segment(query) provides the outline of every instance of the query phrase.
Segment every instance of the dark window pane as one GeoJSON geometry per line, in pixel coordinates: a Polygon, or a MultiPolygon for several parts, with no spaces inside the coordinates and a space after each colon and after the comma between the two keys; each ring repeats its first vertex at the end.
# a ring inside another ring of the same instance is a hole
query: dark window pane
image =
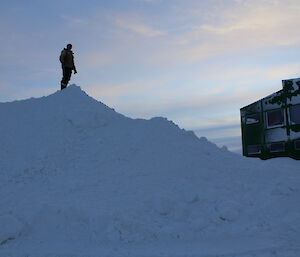
{"type": "Polygon", "coordinates": [[[248,115],[246,118],[246,124],[250,124],[259,123],[259,114],[254,114],[252,115],[248,115]]]}
{"type": "Polygon", "coordinates": [[[298,141],[295,141],[295,148],[296,150],[300,150],[300,140],[296,140],[298,141]]]}
{"type": "Polygon", "coordinates": [[[270,146],[270,152],[283,152],[285,149],[283,141],[282,143],[272,143],[270,146]]]}
{"type": "Polygon", "coordinates": [[[300,124],[300,105],[298,105],[290,107],[290,116],[292,124],[300,124]]]}
{"type": "Polygon", "coordinates": [[[283,110],[279,109],[278,110],[274,110],[270,111],[267,112],[267,121],[268,127],[279,125],[283,125],[284,121],[283,110]]]}
{"type": "Polygon", "coordinates": [[[251,145],[249,146],[248,147],[248,154],[257,154],[261,153],[261,146],[259,145],[251,145]]]}

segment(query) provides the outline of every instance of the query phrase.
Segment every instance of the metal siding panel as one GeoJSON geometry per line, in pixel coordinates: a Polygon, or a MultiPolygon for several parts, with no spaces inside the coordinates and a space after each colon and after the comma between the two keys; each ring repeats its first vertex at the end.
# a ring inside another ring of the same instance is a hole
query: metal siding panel
{"type": "Polygon", "coordinates": [[[245,116],[250,114],[257,113],[261,112],[261,108],[260,101],[256,101],[258,102],[255,102],[251,104],[240,109],[241,116],[245,116]]]}
{"type": "Polygon", "coordinates": [[[283,80],[282,83],[283,87],[287,93],[287,104],[299,104],[300,102],[300,78],[296,78],[298,79],[283,80]]]}
{"type": "Polygon", "coordinates": [[[287,141],[288,139],[287,133],[286,132],[286,128],[272,128],[274,129],[269,129],[265,130],[265,137],[266,143],[277,142],[283,141],[287,141]]]}
{"type": "Polygon", "coordinates": [[[274,93],[262,99],[263,110],[265,111],[270,110],[282,108],[282,102],[279,100],[278,102],[277,99],[280,99],[282,96],[282,91],[280,91],[275,93],[274,93]]]}
{"type": "Polygon", "coordinates": [[[295,105],[296,104],[300,104],[300,95],[299,95],[292,97],[291,101],[290,99],[287,100],[287,104],[291,104],[295,105]]]}
{"type": "Polygon", "coordinates": [[[300,132],[296,132],[291,130],[290,134],[290,138],[291,140],[300,139],[300,132]]]}

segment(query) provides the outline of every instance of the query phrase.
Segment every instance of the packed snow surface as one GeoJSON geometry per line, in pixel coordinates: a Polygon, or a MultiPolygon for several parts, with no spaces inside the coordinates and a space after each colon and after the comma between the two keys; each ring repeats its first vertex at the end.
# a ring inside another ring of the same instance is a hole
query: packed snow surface
{"type": "Polygon", "coordinates": [[[165,118],[157,117],[149,120],[128,118],[90,97],[77,86],[73,85],[68,88],[45,97],[0,104],[0,256],[11,257],[97,257],[101,256],[122,257],[205,257],[248,257],[252,256],[271,257],[300,257],[300,175],[299,162],[288,158],[282,158],[265,161],[250,159],[229,152],[225,147],[219,148],[204,137],[198,139],[193,132],[184,130],[165,118]]]}

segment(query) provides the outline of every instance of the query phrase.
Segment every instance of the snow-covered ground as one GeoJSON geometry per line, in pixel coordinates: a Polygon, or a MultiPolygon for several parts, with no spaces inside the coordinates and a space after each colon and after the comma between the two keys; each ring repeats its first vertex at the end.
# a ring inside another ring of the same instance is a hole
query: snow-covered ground
{"type": "Polygon", "coordinates": [[[204,138],[197,138],[193,132],[181,129],[171,121],[159,117],[148,120],[127,118],[88,96],[78,87],[74,85],[46,97],[0,104],[0,257],[125,257],[205,257],[248,257],[252,256],[271,257],[300,257],[300,175],[299,162],[285,157],[266,161],[249,159],[230,152],[225,148],[219,148],[204,138]]]}

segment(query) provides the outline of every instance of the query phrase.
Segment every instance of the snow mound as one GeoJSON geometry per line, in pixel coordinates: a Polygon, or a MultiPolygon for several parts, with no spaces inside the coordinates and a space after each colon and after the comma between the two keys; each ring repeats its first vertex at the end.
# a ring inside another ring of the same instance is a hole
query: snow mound
{"type": "Polygon", "coordinates": [[[21,232],[23,228],[23,225],[14,217],[10,215],[1,215],[0,218],[0,229],[1,227],[0,234],[0,245],[4,245],[6,243],[10,240],[14,240],[21,232]]]}
{"type": "Polygon", "coordinates": [[[165,118],[156,117],[149,120],[128,118],[90,97],[75,84],[46,97],[0,104],[0,157],[0,256],[20,256],[25,253],[29,256],[250,256],[298,256],[300,244],[299,212],[300,182],[299,164],[296,160],[282,159],[263,161],[244,158],[230,152],[225,148],[220,148],[203,137],[198,139],[192,131],[186,131],[165,118]]]}

